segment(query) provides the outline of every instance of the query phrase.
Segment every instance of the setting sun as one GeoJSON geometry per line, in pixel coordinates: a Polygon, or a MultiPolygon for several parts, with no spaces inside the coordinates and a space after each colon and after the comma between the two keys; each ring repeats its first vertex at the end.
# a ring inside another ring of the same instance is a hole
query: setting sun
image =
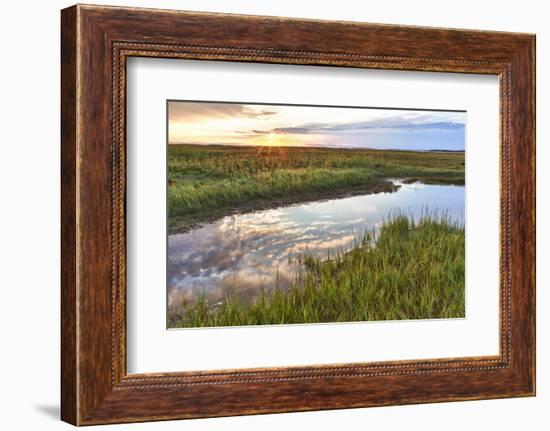
{"type": "Polygon", "coordinates": [[[276,133],[270,132],[272,133],[267,134],[265,138],[266,144],[269,145],[273,146],[274,145],[280,145],[278,137],[276,133]]]}
{"type": "Polygon", "coordinates": [[[270,132],[270,133],[263,136],[258,139],[258,144],[265,146],[286,146],[290,145],[293,140],[295,143],[295,139],[289,139],[287,135],[278,134],[274,132],[270,132]]]}

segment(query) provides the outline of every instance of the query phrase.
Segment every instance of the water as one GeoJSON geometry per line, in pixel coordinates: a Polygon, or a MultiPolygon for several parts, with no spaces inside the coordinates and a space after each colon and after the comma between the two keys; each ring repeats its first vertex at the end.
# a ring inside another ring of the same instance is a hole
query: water
{"type": "Polygon", "coordinates": [[[192,303],[199,295],[205,295],[213,305],[227,294],[236,294],[243,300],[249,300],[258,294],[261,285],[268,290],[276,285],[283,287],[293,279],[297,270],[296,261],[288,258],[303,253],[324,257],[331,253],[346,251],[350,249],[355,238],[362,236],[364,232],[377,227],[392,213],[403,213],[418,219],[427,207],[430,213],[446,214],[457,221],[464,222],[464,186],[425,185],[420,183],[406,184],[395,181],[400,187],[397,192],[363,195],[310,203],[229,216],[186,233],[169,236],[167,279],[168,289],[168,305],[175,309],[184,298],[192,303]]]}

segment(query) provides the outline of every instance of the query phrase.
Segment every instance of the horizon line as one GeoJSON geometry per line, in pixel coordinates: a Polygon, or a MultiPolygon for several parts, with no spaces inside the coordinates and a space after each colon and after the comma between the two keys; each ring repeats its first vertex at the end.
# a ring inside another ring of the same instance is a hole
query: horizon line
{"type": "Polygon", "coordinates": [[[245,147],[258,148],[306,148],[310,149],[314,148],[329,149],[338,150],[336,149],[349,150],[364,150],[387,151],[402,151],[425,152],[465,152],[465,149],[461,149],[457,150],[437,148],[429,149],[419,149],[397,148],[380,148],[368,147],[346,146],[301,145],[261,145],[239,144],[214,143],[209,144],[178,142],[168,142],[168,144],[173,146],[180,145],[207,147],[217,146],[230,147],[236,147],[241,148],[245,147]]]}

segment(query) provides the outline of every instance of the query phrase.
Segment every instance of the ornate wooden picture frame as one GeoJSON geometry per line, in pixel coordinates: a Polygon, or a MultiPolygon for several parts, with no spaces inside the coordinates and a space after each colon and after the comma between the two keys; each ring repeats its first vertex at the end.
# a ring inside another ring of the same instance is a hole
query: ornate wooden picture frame
{"type": "Polygon", "coordinates": [[[535,36],[523,34],[232,15],[79,5],[63,10],[61,34],[62,239],[61,416],[64,421],[79,425],[360,407],[525,396],[535,395],[535,36]],[[142,57],[334,66],[358,68],[469,73],[498,75],[500,84],[501,211],[500,228],[500,355],[492,357],[466,357],[441,359],[217,371],[127,374],[126,365],[125,150],[126,59],[137,56],[142,57]]]}

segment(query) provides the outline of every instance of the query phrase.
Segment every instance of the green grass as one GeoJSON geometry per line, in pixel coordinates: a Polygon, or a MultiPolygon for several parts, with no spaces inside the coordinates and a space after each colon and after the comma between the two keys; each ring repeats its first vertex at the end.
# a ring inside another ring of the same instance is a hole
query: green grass
{"type": "Polygon", "coordinates": [[[183,303],[181,315],[170,317],[171,327],[200,327],[360,321],[465,317],[465,243],[464,226],[443,217],[425,216],[416,223],[408,217],[396,216],[384,223],[375,239],[373,232],[367,234],[348,252],[325,259],[304,255],[299,258],[300,271],[289,288],[273,290],[269,292],[262,291],[256,301],[245,303],[235,297],[227,296],[218,307],[212,308],[204,297],[192,305],[183,303]]]}
{"type": "Polygon", "coordinates": [[[419,152],[291,147],[242,147],[187,145],[169,145],[168,154],[168,223],[170,232],[186,231],[195,224],[212,220],[230,214],[314,200],[394,190],[394,186],[386,179],[394,177],[434,184],[464,184],[464,152],[419,152]]]}

